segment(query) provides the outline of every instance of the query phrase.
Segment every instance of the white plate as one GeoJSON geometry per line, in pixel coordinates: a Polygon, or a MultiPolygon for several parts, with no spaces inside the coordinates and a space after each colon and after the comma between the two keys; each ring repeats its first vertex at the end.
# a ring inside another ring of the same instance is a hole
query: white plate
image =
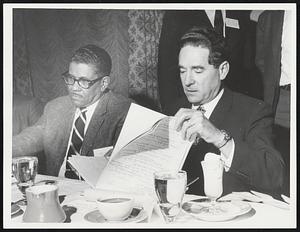
{"type": "Polygon", "coordinates": [[[20,206],[19,206],[16,204],[12,204],[11,207],[11,215],[13,215],[20,211],[21,210],[20,206]]]}
{"type": "Polygon", "coordinates": [[[142,208],[134,207],[130,215],[127,219],[120,221],[110,221],[106,220],[103,216],[99,211],[100,210],[94,210],[88,213],[84,216],[84,219],[90,222],[99,223],[103,223],[107,222],[112,223],[128,223],[135,222],[133,223],[139,222],[147,218],[147,214],[145,210],[142,208]]]}
{"type": "Polygon", "coordinates": [[[232,219],[236,217],[244,214],[250,211],[252,207],[247,203],[242,201],[221,202],[217,202],[217,211],[213,212],[208,210],[211,205],[211,201],[205,201],[198,199],[196,200],[188,201],[183,204],[182,208],[184,212],[198,219],[200,219],[206,221],[224,221],[232,219]]]}

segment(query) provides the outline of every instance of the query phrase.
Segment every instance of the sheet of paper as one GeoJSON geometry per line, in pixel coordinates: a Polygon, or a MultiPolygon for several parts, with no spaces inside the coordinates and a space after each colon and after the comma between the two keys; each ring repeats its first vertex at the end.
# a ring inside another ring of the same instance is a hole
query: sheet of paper
{"type": "Polygon", "coordinates": [[[111,157],[112,160],[114,156],[123,146],[124,146],[129,142],[138,136],[151,128],[155,122],[156,122],[162,118],[166,117],[166,115],[162,114],[141,106],[134,103],[132,103],[130,107],[126,118],[119,136],[117,143],[116,143],[113,151],[111,157]]]}
{"type": "Polygon", "coordinates": [[[106,153],[113,149],[113,146],[107,146],[109,147],[105,147],[96,149],[93,150],[95,158],[96,157],[98,157],[96,156],[100,157],[104,156],[106,153]]]}
{"type": "Polygon", "coordinates": [[[120,190],[128,192],[133,191],[139,193],[147,193],[154,196],[154,183],[153,174],[155,171],[166,170],[179,170],[182,166],[192,143],[182,139],[181,134],[174,129],[174,118],[160,115],[155,112],[140,106],[134,106],[135,115],[139,115],[140,118],[149,118],[153,122],[143,126],[144,130],[140,130],[138,134],[143,134],[132,141],[132,137],[133,133],[127,136],[126,129],[130,131],[133,126],[135,129],[137,121],[145,121],[143,120],[132,120],[133,115],[129,114],[126,119],[127,123],[125,130],[123,132],[123,128],[119,138],[122,142],[122,148],[116,152],[114,151],[109,163],[101,175],[97,183],[97,188],[115,190],[120,190]],[[123,142],[127,139],[127,143],[123,142]],[[128,122],[132,123],[130,126],[128,122]],[[120,136],[124,136],[124,139],[120,136]]]}
{"type": "Polygon", "coordinates": [[[108,161],[107,160],[104,156],[97,156],[93,157],[89,156],[78,156],[74,155],[69,158],[69,162],[77,171],[88,184],[94,188],[96,188],[95,187],[100,176],[108,161]]]}

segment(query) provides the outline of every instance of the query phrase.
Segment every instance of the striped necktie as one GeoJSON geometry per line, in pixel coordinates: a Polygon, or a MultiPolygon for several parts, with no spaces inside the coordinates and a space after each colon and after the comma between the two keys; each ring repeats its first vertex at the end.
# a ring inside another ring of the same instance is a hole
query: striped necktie
{"type": "MultiPolygon", "coordinates": [[[[200,106],[195,110],[202,112],[204,114],[206,111],[202,105],[198,105],[200,106]]],[[[198,136],[197,136],[193,144],[193,145],[197,145],[200,141],[202,139],[198,136]]]]}
{"type": "MultiPolygon", "coordinates": [[[[82,145],[84,137],[84,131],[86,120],[86,113],[87,109],[85,108],[80,108],[80,112],[81,111],[79,116],[76,120],[73,128],[72,135],[69,148],[68,147],[67,160],[72,155],[80,155],[82,145]]],[[[66,168],[65,177],[75,179],[79,179],[79,177],[76,172],[72,169],[71,165],[67,162],[66,163],[66,168]]]]}
{"type": "Polygon", "coordinates": [[[223,20],[222,11],[220,10],[215,10],[214,26],[214,29],[216,32],[217,33],[222,36],[223,36],[223,28],[224,24],[223,20]]]}

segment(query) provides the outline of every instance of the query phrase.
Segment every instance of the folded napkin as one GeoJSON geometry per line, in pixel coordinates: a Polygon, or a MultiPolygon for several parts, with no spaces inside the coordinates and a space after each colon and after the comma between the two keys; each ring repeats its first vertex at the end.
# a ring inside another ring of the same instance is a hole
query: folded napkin
{"type": "Polygon", "coordinates": [[[219,201],[224,201],[241,200],[245,200],[253,202],[261,202],[261,198],[257,197],[259,196],[254,195],[249,192],[233,192],[231,193],[220,198],[219,197],[219,201]]]}
{"type": "Polygon", "coordinates": [[[220,155],[214,154],[216,153],[212,153],[208,152],[210,153],[206,153],[204,159],[204,161],[210,164],[211,165],[216,165],[220,163],[221,162],[220,155]]]}
{"type": "Polygon", "coordinates": [[[214,153],[206,153],[206,154],[203,161],[201,161],[201,165],[207,170],[211,170],[213,169],[217,171],[217,170],[222,171],[223,169],[223,162],[220,158],[220,155],[218,155],[214,153]]]}

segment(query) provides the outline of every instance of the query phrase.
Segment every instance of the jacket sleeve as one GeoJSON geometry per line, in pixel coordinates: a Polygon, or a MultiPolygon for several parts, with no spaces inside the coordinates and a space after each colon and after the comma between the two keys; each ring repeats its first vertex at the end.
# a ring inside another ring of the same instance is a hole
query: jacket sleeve
{"type": "Polygon", "coordinates": [[[254,190],[273,193],[274,192],[280,192],[283,184],[284,172],[285,165],[280,153],[275,149],[271,138],[272,136],[272,129],[273,121],[271,108],[261,103],[262,107],[255,111],[250,118],[246,132],[245,137],[241,139],[237,138],[234,138],[235,144],[235,150],[230,172],[242,179],[254,190]]]}
{"type": "Polygon", "coordinates": [[[44,111],[44,113],[33,126],[32,126],[25,128],[22,132],[17,135],[13,136],[12,141],[12,156],[15,157],[29,155],[34,155],[38,152],[43,151],[43,136],[46,120],[46,116],[45,118],[46,113],[44,111]]]}

